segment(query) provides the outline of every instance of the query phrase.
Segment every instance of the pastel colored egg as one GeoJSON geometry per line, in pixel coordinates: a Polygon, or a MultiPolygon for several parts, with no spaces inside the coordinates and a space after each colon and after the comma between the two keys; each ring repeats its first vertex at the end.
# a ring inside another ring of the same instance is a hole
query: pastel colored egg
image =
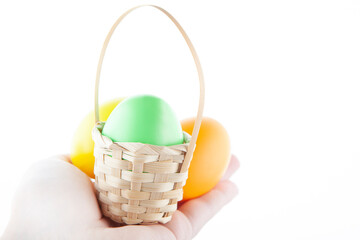
{"type": "MultiPolygon", "coordinates": [[[[229,136],[225,128],[217,121],[210,118],[207,117],[203,118],[193,157],[189,169],[189,176],[183,190],[184,190],[183,200],[186,200],[198,197],[210,191],[220,180],[227,168],[230,160],[230,141],[229,136]]],[[[191,118],[181,121],[182,127],[185,132],[192,134],[195,118],[191,118]]]]}
{"type": "Polygon", "coordinates": [[[110,115],[104,126],[102,133],[103,135],[108,137],[115,142],[139,142],[152,145],[167,146],[181,144],[183,143],[183,134],[181,125],[170,105],[160,98],[150,95],[141,95],[127,98],[116,107],[110,115]]]}
{"type": "MultiPolygon", "coordinates": [[[[91,132],[95,125],[95,120],[94,111],[86,116],[81,122],[75,132],[72,143],[71,152],[70,156],[73,164],[89,176],[89,177],[94,178],[94,171],[93,173],[95,159],[93,154],[94,152],[94,144],[91,132]]],[[[118,98],[105,103],[99,106],[100,116],[99,116],[101,121],[106,121],[111,113],[114,109],[124,98],[118,98]]]]}

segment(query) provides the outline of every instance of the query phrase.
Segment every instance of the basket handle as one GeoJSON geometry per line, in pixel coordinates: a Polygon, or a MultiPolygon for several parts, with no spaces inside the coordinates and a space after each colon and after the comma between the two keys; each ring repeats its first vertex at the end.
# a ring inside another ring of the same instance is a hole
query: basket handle
{"type": "Polygon", "coordinates": [[[99,123],[99,108],[98,97],[99,89],[100,77],[103,61],[107,47],[112,36],[114,31],[122,20],[131,12],[139,8],[147,6],[152,7],[159,10],[165,14],[175,25],[181,33],[189,48],[193,57],[197,69],[200,86],[200,96],[199,100],[198,111],[193,130],[191,139],[189,145],[188,151],[185,157],[184,161],[180,170],[181,173],[187,171],[190,164],[195,147],[196,142],[200,128],[203,114],[204,107],[205,93],[204,78],[202,68],[197,54],[194,47],[185,31],[174,17],[168,12],[162,8],[158,6],[154,5],[140,5],[130,9],[120,16],[114,24],[108,34],[103,45],[100,56],[97,68],[95,88],[95,123],[99,123]]]}

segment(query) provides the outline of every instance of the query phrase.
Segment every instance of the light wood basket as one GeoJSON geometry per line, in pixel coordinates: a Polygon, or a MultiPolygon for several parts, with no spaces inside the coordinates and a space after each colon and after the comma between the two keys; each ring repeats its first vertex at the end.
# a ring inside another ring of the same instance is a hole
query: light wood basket
{"type": "Polygon", "coordinates": [[[177,202],[182,199],[183,192],[182,188],[185,184],[187,177],[188,169],[194,150],[203,115],[205,87],[202,70],[198,56],[189,38],[177,20],[165,10],[157,6],[152,5],[140,5],[127,11],[115,22],[107,36],[102,49],[97,70],[95,90],[95,121],[96,125],[92,132],[95,145],[94,153],[95,159],[94,171],[95,175],[95,185],[97,196],[103,215],[119,223],[132,224],[140,224],[163,223],[170,221],[173,214],[177,209],[177,202]],[[99,115],[98,92],[102,65],[106,50],[112,35],[119,24],[130,12],[145,6],[152,7],[159,10],[171,19],[184,38],[192,54],[198,73],[200,88],[200,94],[197,117],[193,128],[192,137],[184,132],[184,144],[169,146],[158,146],[133,142],[115,142],[101,134],[105,122],[99,122],[99,115]]]}

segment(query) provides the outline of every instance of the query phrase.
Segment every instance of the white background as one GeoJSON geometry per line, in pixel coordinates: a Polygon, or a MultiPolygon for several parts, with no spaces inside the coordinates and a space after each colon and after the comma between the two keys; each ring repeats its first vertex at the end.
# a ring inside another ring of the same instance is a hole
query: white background
{"type": "MultiPolygon", "coordinates": [[[[0,206],[0,234],[6,226],[12,195],[25,169],[34,162],[55,154],[69,152],[73,132],[82,118],[93,107],[93,88],[98,57],[106,34],[117,17],[126,9],[139,3],[156,3],[169,10],[181,23],[194,43],[202,62],[207,84],[206,115],[219,120],[228,130],[231,136],[233,151],[241,160],[241,168],[233,178],[240,188],[240,195],[209,223],[195,239],[360,239],[360,0],[333,0],[271,1],[264,0],[238,1],[223,0],[141,1],[128,0],[118,1],[37,1],[1,0],[0,5],[0,139],[1,153],[0,182],[1,191],[0,206]]],[[[105,60],[100,93],[102,100],[142,93],[152,93],[165,98],[176,110],[180,119],[195,115],[198,86],[191,56],[178,32],[162,14],[151,9],[141,9],[128,17],[115,34],[105,60]]]]}

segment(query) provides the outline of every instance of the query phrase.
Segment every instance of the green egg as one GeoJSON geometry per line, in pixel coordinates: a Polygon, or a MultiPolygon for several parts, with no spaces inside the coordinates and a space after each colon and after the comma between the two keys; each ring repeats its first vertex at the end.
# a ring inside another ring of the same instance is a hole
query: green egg
{"type": "Polygon", "coordinates": [[[157,97],[150,95],[141,95],[139,96],[129,97],[117,105],[108,118],[104,126],[102,133],[103,135],[108,137],[115,142],[139,142],[147,144],[162,146],[168,146],[182,144],[183,142],[183,134],[180,121],[177,118],[171,107],[163,100],[157,97]]]}

